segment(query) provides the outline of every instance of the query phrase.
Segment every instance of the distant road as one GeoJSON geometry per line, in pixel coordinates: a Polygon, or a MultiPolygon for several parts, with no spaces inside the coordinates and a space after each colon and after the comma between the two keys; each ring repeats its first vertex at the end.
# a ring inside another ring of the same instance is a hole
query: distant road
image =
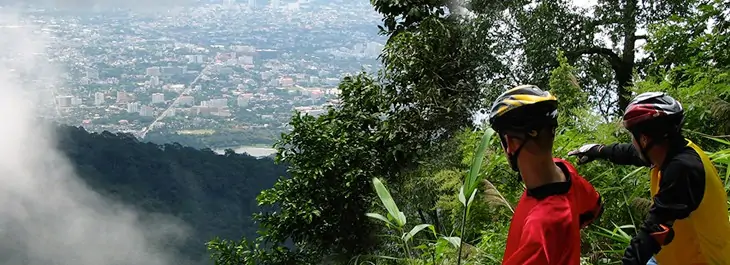
{"type": "Polygon", "coordinates": [[[174,99],[174,100],[167,109],[164,110],[151,124],[143,128],[138,134],[139,139],[144,139],[146,135],[149,131],[153,130],[155,125],[160,121],[166,117],[174,108],[177,104],[181,98],[183,96],[190,93],[193,88],[198,81],[207,71],[210,65],[203,67],[200,73],[178,97],[174,99]]]}

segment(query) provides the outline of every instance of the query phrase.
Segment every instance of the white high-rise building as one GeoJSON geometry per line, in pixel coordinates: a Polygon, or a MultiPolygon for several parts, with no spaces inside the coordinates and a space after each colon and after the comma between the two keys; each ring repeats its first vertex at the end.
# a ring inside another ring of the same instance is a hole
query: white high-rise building
{"type": "Polygon", "coordinates": [[[164,98],[164,94],[162,93],[154,93],[151,96],[151,100],[153,105],[154,104],[164,103],[165,99],[164,98]]]}
{"type": "Polygon", "coordinates": [[[98,92],[94,94],[94,104],[98,106],[99,105],[101,105],[105,103],[105,97],[104,93],[100,92],[98,92]]]}
{"type": "Polygon", "coordinates": [[[139,103],[137,102],[127,103],[127,112],[130,113],[135,113],[140,112],[140,110],[139,103]]]}
{"type": "Polygon", "coordinates": [[[191,106],[194,105],[194,97],[189,95],[184,95],[186,96],[182,96],[179,98],[178,105],[187,105],[191,106]]]}
{"type": "Polygon", "coordinates": [[[280,7],[280,0],[271,0],[271,8],[276,9],[280,7]]]}
{"type": "Polygon", "coordinates": [[[125,103],[129,102],[130,98],[128,94],[126,92],[122,91],[118,91],[117,94],[117,103],[125,103]]]}
{"type": "Polygon", "coordinates": [[[77,106],[82,104],[83,102],[83,100],[79,97],[75,96],[73,97],[72,97],[71,101],[71,105],[77,106]]]}
{"type": "Polygon", "coordinates": [[[150,106],[144,105],[146,106],[142,106],[139,112],[140,112],[140,116],[149,117],[154,116],[154,108],[150,106]]]}
{"type": "Polygon", "coordinates": [[[57,96],[56,99],[56,104],[60,107],[67,107],[71,106],[73,96],[57,96]]]}
{"type": "Polygon", "coordinates": [[[154,86],[158,86],[160,85],[160,81],[158,76],[152,76],[150,79],[150,85],[154,86]]]}
{"type": "Polygon", "coordinates": [[[216,99],[212,99],[208,101],[208,106],[213,107],[220,108],[227,107],[228,105],[228,99],[226,98],[220,98],[216,99]]]}

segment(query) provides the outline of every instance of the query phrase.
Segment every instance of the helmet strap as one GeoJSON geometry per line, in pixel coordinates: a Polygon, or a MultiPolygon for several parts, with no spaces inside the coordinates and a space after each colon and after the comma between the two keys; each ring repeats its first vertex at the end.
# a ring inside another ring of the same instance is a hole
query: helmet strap
{"type": "MultiPolygon", "coordinates": [[[[517,172],[517,178],[520,183],[522,178],[518,165],[518,158],[521,151],[528,141],[536,137],[538,131],[532,130],[526,134],[525,138],[521,139],[524,141],[520,145],[515,151],[515,152],[511,154],[507,153],[510,165],[512,170],[517,172]]],[[[508,144],[504,136],[500,133],[500,139],[503,145],[503,148],[507,148],[508,144]]]]}
{"type": "Polygon", "coordinates": [[[639,146],[639,151],[644,161],[650,164],[653,164],[648,155],[648,151],[655,145],[655,141],[650,139],[645,147],[641,147],[640,136],[642,136],[638,133],[633,133],[634,137],[636,140],[639,146]]]}

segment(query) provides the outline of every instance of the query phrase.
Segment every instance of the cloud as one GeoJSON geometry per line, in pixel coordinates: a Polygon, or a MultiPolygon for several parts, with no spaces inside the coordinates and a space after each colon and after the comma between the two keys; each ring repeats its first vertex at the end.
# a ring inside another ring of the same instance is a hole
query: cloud
{"type": "Polygon", "coordinates": [[[0,264],[119,265],[126,264],[164,265],[181,264],[187,261],[177,259],[172,249],[186,237],[187,227],[178,220],[169,216],[140,213],[129,207],[105,198],[90,189],[75,175],[72,165],[55,146],[54,128],[35,121],[43,105],[53,99],[54,88],[64,85],[59,82],[63,70],[52,63],[53,56],[46,53],[50,37],[21,16],[7,8],[0,8],[0,93],[0,120],[2,131],[0,135],[0,219],[0,264]]]}

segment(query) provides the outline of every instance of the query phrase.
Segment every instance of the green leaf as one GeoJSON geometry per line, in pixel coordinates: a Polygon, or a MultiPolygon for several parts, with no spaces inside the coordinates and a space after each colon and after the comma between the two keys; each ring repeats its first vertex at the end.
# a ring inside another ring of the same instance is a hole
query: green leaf
{"type": "MultiPolygon", "coordinates": [[[[464,183],[464,190],[463,194],[472,194],[476,189],[478,181],[479,174],[484,160],[484,156],[494,132],[490,127],[484,133],[482,139],[475,155],[474,155],[472,164],[466,179],[464,183]]],[[[464,205],[467,205],[464,199],[464,205]]]]}
{"type": "Polygon", "coordinates": [[[716,137],[705,136],[703,137],[717,142],[722,144],[730,146],[730,142],[716,137]]]}
{"type": "Polygon", "coordinates": [[[442,238],[446,240],[450,243],[456,248],[458,248],[460,246],[461,242],[461,238],[459,237],[444,237],[442,238]]]}
{"type": "Polygon", "coordinates": [[[373,182],[376,192],[378,196],[390,215],[396,220],[397,226],[402,227],[406,224],[406,220],[405,216],[398,208],[387,188],[385,186],[378,178],[373,178],[372,182],[373,182]]]}
{"type": "Polygon", "coordinates": [[[458,198],[462,205],[466,207],[467,205],[467,204],[464,192],[464,186],[462,185],[458,193],[458,198]]]}
{"type": "Polygon", "coordinates": [[[477,188],[476,190],[475,188],[470,196],[469,200],[467,202],[467,207],[470,206],[474,199],[477,192],[477,188]]]}
{"type": "Polygon", "coordinates": [[[404,234],[403,237],[403,241],[407,242],[410,241],[411,238],[421,231],[426,228],[432,227],[432,225],[428,224],[419,224],[411,229],[409,232],[404,234]]]}
{"type": "Polygon", "coordinates": [[[394,226],[386,217],[380,214],[374,213],[366,213],[366,217],[367,216],[371,218],[380,220],[384,222],[388,225],[390,226],[394,226]]]}

